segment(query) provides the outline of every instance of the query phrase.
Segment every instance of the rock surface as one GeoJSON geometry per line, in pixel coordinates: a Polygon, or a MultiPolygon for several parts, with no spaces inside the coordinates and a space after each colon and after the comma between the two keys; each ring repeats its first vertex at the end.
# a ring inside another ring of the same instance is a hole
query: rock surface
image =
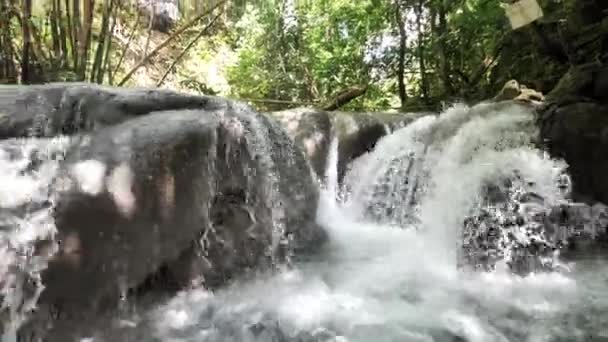
{"type": "Polygon", "coordinates": [[[48,137],[63,134],[72,134],[88,131],[116,124],[151,112],[178,109],[189,109],[204,108],[209,102],[213,102],[213,98],[187,95],[165,90],[137,89],[122,90],[117,88],[99,86],[86,83],[53,83],[49,84],[31,86],[5,85],[0,86],[0,139],[5,139],[13,137],[48,137]]]}
{"type": "Polygon", "coordinates": [[[288,133],[304,151],[309,159],[314,170],[318,176],[323,177],[326,169],[326,164],[332,137],[336,136],[338,140],[338,171],[339,179],[342,179],[348,166],[353,160],[372,149],[380,138],[399,128],[403,127],[424,113],[377,113],[367,112],[351,113],[335,111],[325,111],[309,108],[298,108],[294,109],[271,113],[271,115],[279,120],[288,133]]]}
{"type": "Polygon", "coordinates": [[[57,240],[42,242],[38,246],[38,255],[55,243],[59,249],[41,275],[44,289],[39,300],[39,309],[20,332],[20,338],[26,340],[67,341],[86,336],[86,328],[104,312],[114,312],[122,299],[155,290],[173,290],[194,285],[217,287],[248,271],[278,265],[321,246],[326,237],[325,232],[314,222],[318,192],[303,153],[297,148],[279,124],[241,104],[211,97],[191,96],[156,90],[123,90],[91,86],[53,84],[29,88],[12,87],[3,89],[0,108],[7,114],[0,124],[2,136],[50,136],[62,133],[76,133],[53,183],[57,240]],[[46,124],[39,126],[37,118],[46,118],[46,124]]]}
{"type": "Polygon", "coordinates": [[[551,103],[541,110],[539,117],[539,125],[541,129],[541,137],[544,144],[552,156],[564,159],[568,164],[574,187],[574,199],[590,203],[599,202],[608,203],[608,160],[606,153],[608,150],[608,106],[589,100],[579,100],[575,102],[551,103]]]}

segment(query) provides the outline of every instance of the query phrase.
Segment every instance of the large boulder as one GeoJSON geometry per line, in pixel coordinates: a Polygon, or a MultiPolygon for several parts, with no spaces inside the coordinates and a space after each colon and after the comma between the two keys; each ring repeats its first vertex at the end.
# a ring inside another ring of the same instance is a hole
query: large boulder
{"type": "Polygon", "coordinates": [[[605,154],[608,149],[608,107],[592,100],[580,100],[572,102],[552,103],[545,106],[539,114],[539,125],[541,129],[541,137],[545,146],[552,156],[564,159],[568,164],[573,183],[573,194],[575,199],[590,203],[599,202],[608,203],[608,159],[605,154]]]}
{"type": "Polygon", "coordinates": [[[10,85],[0,85],[0,140],[15,137],[50,137],[62,134],[73,134],[84,131],[88,131],[116,124],[151,112],[178,109],[190,109],[203,108],[212,100],[208,97],[186,95],[166,90],[146,89],[130,89],[126,90],[83,83],[53,83],[41,85],[28,86],[10,85]]]}
{"type": "Polygon", "coordinates": [[[427,113],[401,113],[325,111],[309,108],[299,108],[270,113],[279,120],[288,133],[304,151],[308,157],[315,172],[321,178],[325,172],[331,141],[334,136],[338,139],[338,171],[339,179],[343,178],[349,164],[358,157],[373,149],[379,139],[397,129],[403,127],[418,117],[427,113]]]}
{"type": "MultiPolygon", "coordinates": [[[[77,111],[84,122],[97,123],[96,118],[111,118],[98,125],[86,126],[73,138],[52,184],[56,237],[36,244],[36,254],[41,255],[56,249],[41,277],[44,288],[38,301],[38,310],[20,332],[20,338],[27,340],[67,341],[86,336],[86,330],[101,314],[115,311],[122,300],[153,289],[173,290],[193,285],[215,288],[248,271],[278,265],[321,246],[326,237],[324,231],[314,223],[318,194],[304,155],[277,123],[241,104],[211,97],[193,97],[161,91],[121,90],[88,86],[80,90],[81,98],[74,95],[79,89],[57,85],[38,88],[31,92],[21,89],[19,94],[29,94],[37,110],[23,113],[26,118],[38,115],[49,119],[51,129],[38,131],[43,136],[63,132],[66,117],[74,117],[77,111]],[[67,109],[62,103],[80,104],[67,109]]],[[[36,121],[17,117],[17,112],[10,112],[8,120],[3,122],[7,136],[19,136],[30,132],[36,121]]],[[[29,108],[22,96],[18,105],[29,108]]]]}

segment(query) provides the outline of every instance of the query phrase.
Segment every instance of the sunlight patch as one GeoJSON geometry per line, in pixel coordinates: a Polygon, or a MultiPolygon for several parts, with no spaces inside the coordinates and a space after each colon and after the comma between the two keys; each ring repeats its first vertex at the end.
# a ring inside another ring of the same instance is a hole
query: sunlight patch
{"type": "Polygon", "coordinates": [[[114,169],[108,178],[107,185],[108,190],[112,196],[117,207],[122,214],[126,217],[131,217],[135,208],[135,204],[136,200],[134,195],[132,192],[133,178],[133,174],[129,166],[123,163],[114,169]]]}
{"type": "Polygon", "coordinates": [[[82,192],[92,195],[98,195],[103,189],[103,178],[107,167],[99,161],[95,160],[85,160],[87,161],[79,162],[72,167],[71,172],[79,185],[82,192]]]}

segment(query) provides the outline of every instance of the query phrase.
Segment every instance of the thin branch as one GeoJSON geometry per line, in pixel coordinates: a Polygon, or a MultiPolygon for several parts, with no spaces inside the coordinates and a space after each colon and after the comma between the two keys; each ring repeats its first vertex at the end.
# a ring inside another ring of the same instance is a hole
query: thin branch
{"type": "Polygon", "coordinates": [[[505,35],[499,39],[499,40],[492,53],[491,62],[489,63],[482,63],[476,72],[470,77],[470,81],[467,82],[469,87],[477,85],[484,75],[493,65],[501,53],[504,47],[505,43],[505,35]]]}
{"type": "Polygon", "coordinates": [[[160,87],[164,82],[167,77],[181,59],[194,45],[200,38],[206,34],[213,25],[218,18],[223,14],[223,10],[213,18],[200,32],[197,36],[192,39],[189,43],[174,60],[170,66],[165,72],[157,84],[157,87],[160,87]]]}
{"type": "Polygon", "coordinates": [[[114,71],[109,74],[109,84],[112,85],[113,81],[113,76],[117,73],[121,66],[123,62],[130,44],[132,40],[135,35],[137,27],[138,24],[141,16],[140,11],[137,11],[137,13],[135,21],[134,20],[133,25],[131,28],[130,33],[127,39],[127,41],[124,45],[119,60],[114,69],[114,71]]]}
{"type": "Polygon", "coordinates": [[[148,28],[148,32],[145,44],[144,51],[144,57],[141,59],[145,59],[148,52],[149,47],[153,32],[153,24],[156,16],[155,15],[156,7],[155,9],[155,4],[154,2],[150,5],[152,6],[152,10],[150,12],[150,16],[148,28]]]}
{"type": "Polygon", "coordinates": [[[361,87],[356,86],[347,89],[341,92],[331,101],[323,107],[323,110],[330,111],[335,110],[345,105],[355,99],[365,94],[367,90],[367,86],[361,87]]]}
{"type": "Polygon", "coordinates": [[[201,19],[211,13],[217,8],[227,0],[224,0],[217,3],[211,8],[200,15],[197,16],[185,24],[166,39],[154,49],[130,70],[123,78],[118,84],[120,86],[124,85],[139,68],[146,64],[149,59],[153,57],[161,50],[171,42],[183,32],[195,24],[201,19]]]}
{"type": "Polygon", "coordinates": [[[316,106],[320,104],[319,102],[296,101],[283,100],[269,99],[265,99],[245,98],[241,98],[237,100],[248,102],[258,103],[279,104],[293,105],[310,106],[308,105],[316,106]]]}

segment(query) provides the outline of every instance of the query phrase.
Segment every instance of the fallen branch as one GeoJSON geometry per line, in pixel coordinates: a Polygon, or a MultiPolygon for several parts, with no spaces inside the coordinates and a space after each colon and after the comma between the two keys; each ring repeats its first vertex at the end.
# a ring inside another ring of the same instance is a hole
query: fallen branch
{"type": "Polygon", "coordinates": [[[345,105],[355,99],[365,94],[367,90],[367,86],[362,87],[356,86],[347,89],[341,92],[330,102],[321,109],[328,111],[335,110],[345,105]]]}
{"type": "Polygon", "coordinates": [[[182,33],[195,24],[201,19],[211,13],[217,8],[222,5],[223,5],[226,0],[224,0],[217,3],[211,8],[203,13],[197,16],[185,24],[166,39],[161,43],[134,66],[123,78],[118,84],[119,87],[125,84],[137,70],[145,64],[161,50],[165,47],[182,33]]]}
{"type": "Polygon", "coordinates": [[[183,57],[194,45],[202,36],[206,34],[216,21],[224,12],[220,12],[200,31],[198,35],[193,38],[189,43],[180,53],[174,60],[158,82],[156,86],[159,87],[163,84],[165,80],[171,71],[183,57]]]}
{"type": "Polygon", "coordinates": [[[269,99],[264,99],[244,98],[237,99],[242,101],[249,102],[258,103],[279,104],[294,105],[311,106],[315,106],[319,104],[320,103],[315,102],[297,101],[283,100],[269,99]]]}
{"type": "MultiPolygon", "coordinates": [[[[397,110],[397,112],[382,112],[388,114],[398,114],[407,112],[420,111],[432,111],[436,110],[436,106],[421,104],[411,104],[404,108],[400,107],[366,107],[365,110],[374,110],[378,111],[393,110],[397,110]]],[[[275,104],[281,105],[282,104],[287,105],[302,106],[306,106],[315,108],[319,108],[319,102],[293,101],[286,100],[266,99],[244,98],[236,98],[236,100],[241,101],[254,103],[275,104]]]]}

